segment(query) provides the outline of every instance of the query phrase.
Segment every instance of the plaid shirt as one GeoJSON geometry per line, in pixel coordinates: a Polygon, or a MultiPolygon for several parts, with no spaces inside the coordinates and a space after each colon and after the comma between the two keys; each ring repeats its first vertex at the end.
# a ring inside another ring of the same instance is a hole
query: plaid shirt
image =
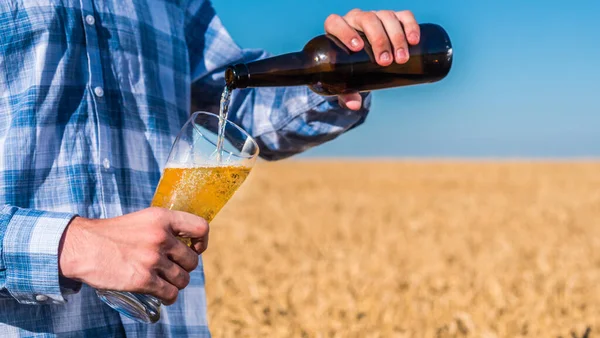
{"type": "MultiPolygon", "coordinates": [[[[57,259],[58,245],[64,229],[75,215],[91,218],[109,218],[136,211],[149,206],[172,143],[190,113],[190,108],[216,112],[224,85],[223,72],[225,65],[267,57],[262,50],[243,50],[236,45],[224,28],[209,1],[195,0],[0,0],[0,337],[148,337],[208,337],[206,302],[202,264],[191,275],[191,281],[173,306],[163,307],[161,320],[152,326],[136,323],[103,304],[90,287],[59,277],[57,259]]],[[[250,132],[260,144],[262,158],[276,160],[296,154],[333,138],[363,122],[369,108],[370,96],[366,96],[364,107],[358,112],[341,109],[334,98],[325,98],[312,93],[305,87],[250,89],[235,91],[232,101],[230,118],[250,132]]]]}

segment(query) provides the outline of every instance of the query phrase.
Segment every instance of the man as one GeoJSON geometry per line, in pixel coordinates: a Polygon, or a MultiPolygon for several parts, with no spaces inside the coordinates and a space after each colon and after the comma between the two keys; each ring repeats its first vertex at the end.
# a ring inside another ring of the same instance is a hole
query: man
{"type": "MultiPolygon", "coordinates": [[[[161,209],[148,208],[174,138],[190,114],[191,86],[194,82],[197,109],[214,110],[224,85],[223,70],[229,64],[266,57],[265,52],[240,49],[229,36],[208,0],[131,0],[20,0],[0,2],[0,203],[0,320],[0,337],[208,337],[203,271],[199,255],[207,248],[208,223],[194,215],[161,209]],[[122,316],[98,300],[93,288],[149,293],[164,301],[160,321],[152,325],[140,324],[122,316]],[[186,247],[174,238],[176,234],[194,239],[193,248],[186,247]]],[[[304,87],[251,89],[234,92],[230,117],[258,140],[263,158],[277,161],[329,140],[362,123],[369,109],[370,96],[355,93],[332,99],[318,96],[304,87]]],[[[411,12],[366,12],[355,9],[344,16],[330,15],[325,23],[326,31],[340,38],[351,49],[357,51],[365,45],[355,30],[365,31],[380,65],[407,62],[407,43],[417,44],[420,30],[411,12]]]]}

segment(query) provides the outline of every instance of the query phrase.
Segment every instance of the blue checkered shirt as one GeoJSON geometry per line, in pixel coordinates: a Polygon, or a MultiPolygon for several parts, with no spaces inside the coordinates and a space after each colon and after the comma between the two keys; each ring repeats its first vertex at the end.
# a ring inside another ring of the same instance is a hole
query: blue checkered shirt
{"type": "MultiPolygon", "coordinates": [[[[59,276],[57,258],[59,242],[66,226],[75,215],[91,218],[110,218],[143,209],[149,205],[174,138],[193,109],[216,112],[224,84],[223,73],[225,65],[267,57],[263,50],[244,50],[237,46],[224,28],[209,1],[160,0],[0,0],[0,337],[209,337],[202,264],[191,275],[191,281],[173,306],[163,307],[161,321],[152,325],[140,324],[120,315],[99,300],[91,287],[59,276]]],[[[233,94],[230,118],[251,133],[259,142],[262,157],[270,161],[285,158],[332,139],[363,122],[369,109],[370,96],[366,96],[363,108],[355,112],[342,109],[333,98],[319,97],[305,87],[242,89],[233,94]]]]}

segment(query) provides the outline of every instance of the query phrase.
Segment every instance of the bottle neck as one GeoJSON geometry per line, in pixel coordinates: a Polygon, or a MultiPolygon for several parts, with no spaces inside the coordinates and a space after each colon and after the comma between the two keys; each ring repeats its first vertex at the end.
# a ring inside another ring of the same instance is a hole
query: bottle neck
{"type": "Polygon", "coordinates": [[[272,87],[308,85],[312,77],[311,73],[307,73],[306,65],[309,63],[305,52],[294,52],[246,63],[237,64],[227,68],[225,72],[226,85],[232,89],[240,89],[250,87],[272,87]]]}

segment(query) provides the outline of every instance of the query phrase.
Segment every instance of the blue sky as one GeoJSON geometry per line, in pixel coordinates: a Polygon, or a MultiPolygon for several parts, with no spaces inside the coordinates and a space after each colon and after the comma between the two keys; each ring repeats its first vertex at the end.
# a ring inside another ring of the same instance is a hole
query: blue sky
{"type": "Polygon", "coordinates": [[[438,23],[448,31],[454,46],[454,61],[451,73],[443,81],[433,84],[374,91],[372,110],[365,124],[328,143],[308,151],[302,157],[536,157],[600,157],[600,0],[546,1],[416,0],[408,1],[372,0],[233,1],[213,0],[217,12],[235,40],[244,48],[262,48],[276,54],[299,50],[312,37],[323,32],[323,22],[329,13],[344,14],[353,8],[368,10],[385,9],[399,10],[408,9],[414,12],[419,22],[438,23]]]}

